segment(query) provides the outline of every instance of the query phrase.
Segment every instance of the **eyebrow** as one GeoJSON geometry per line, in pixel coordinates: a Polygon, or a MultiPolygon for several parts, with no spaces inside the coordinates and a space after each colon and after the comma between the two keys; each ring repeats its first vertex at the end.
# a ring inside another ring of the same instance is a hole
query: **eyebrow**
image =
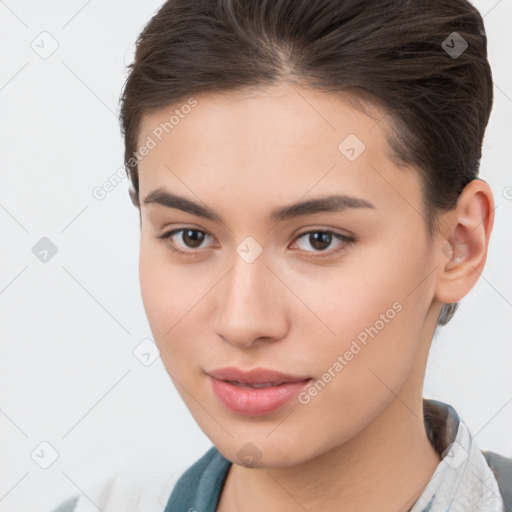
{"type": "MultiPolygon", "coordinates": [[[[274,222],[287,220],[302,216],[311,215],[319,213],[327,213],[342,212],[351,209],[375,209],[374,205],[363,199],[343,194],[334,194],[332,195],[326,195],[311,199],[276,208],[271,211],[269,215],[269,219],[274,222]]],[[[155,204],[170,208],[178,209],[196,216],[201,217],[216,222],[225,223],[221,216],[212,210],[186,198],[173,194],[162,188],[158,188],[149,193],[144,200],[144,204],[155,204]]]]}

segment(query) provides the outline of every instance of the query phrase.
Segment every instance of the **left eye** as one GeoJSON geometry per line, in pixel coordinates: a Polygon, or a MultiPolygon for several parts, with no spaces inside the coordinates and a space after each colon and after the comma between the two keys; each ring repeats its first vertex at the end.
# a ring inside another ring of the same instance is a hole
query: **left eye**
{"type": "MultiPolygon", "coordinates": [[[[314,252],[327,253],[328,256],[339,252],[354,242],[353,238],[330,231],[326,230],[313,230],[300,234],[296,239],[297,241],[306,237],[309,243],[315,250],[311,251],[305,250],[305,252],[314,252]],[[324,251],[332,242],[334,238],[341,242],[339,248],[328,251],[324,251]]],[[[186,249],[197,249],[207,237],[211,237],[205,231],[187,228],[182,228],[170,231],[158,236],[157,239],[169,241],[169,246],[172,251],[187,256],[192,256],[199,251],[192,250],[184,251],[178,248],[172,238],[179,233],[182,233],[181,237],[186,249]]],[[[319,254],[320,258],[325,254],[319,254]]],[[[318,257],[314,255],[311,257],[318,257]]]]}
{"type": "MultiPolygon", "coordinates": [[[[306,232],[298,236],[297,241],[305,237],[309,244],[315,249],[320,252],[327,252],[327,255],[332,255],[333,253],[337,253],[345,248],[349,244],[353,243],[353,238],[330,231],[315,230],[306,232]],[[333,250],[325,251],[326,247],[330,245],[334,238],[341,242],[339,247],[333,250]]],[[[310,250],[305,252],[311,252],[310,250]]]]}

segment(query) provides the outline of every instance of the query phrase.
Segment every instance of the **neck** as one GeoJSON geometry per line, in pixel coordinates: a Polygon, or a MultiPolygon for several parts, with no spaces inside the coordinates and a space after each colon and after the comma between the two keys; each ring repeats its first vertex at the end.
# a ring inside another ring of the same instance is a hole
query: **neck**
{"type": "Polygon", "coordinates": [[[287,512],[302,510],[340,510],[339,504],[343,503],[343,510],[378,510],[382,512],[407,512],[418,499],[441,459],[428,440],[424,427],[422,399],[412,409],[396,397],[378,417],[349,442],[330,450],[315,458],[295,466],[278,468],[248,468],[232,464],[219,504],[218,512],[248,512],[264,510],[287,512]]]}

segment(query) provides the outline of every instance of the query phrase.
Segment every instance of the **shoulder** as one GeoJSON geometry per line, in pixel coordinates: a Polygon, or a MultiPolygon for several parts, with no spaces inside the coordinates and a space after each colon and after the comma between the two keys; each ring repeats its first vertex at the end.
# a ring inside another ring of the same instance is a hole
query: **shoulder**
{"type": "Polygon", "coordinates": [[[166,511],[191,510],[213,510],[218,499],[230,466],[231,462],[222,455],[214,445],[207,452],[183,473],[174,487],[167,504],[166,511]]]}
{"type": "Polygon", "coordinates": [[[495,452],[489,451],[482,451],[482,452],[498,483],[498,486],[504,502],[506,512],[512,511],[512,458],[509,458],[495,452]]]}
{"type": "Polygon", "coordinates": [[[60,502],[50,512],[95,512],[99,510],[106,512],[162,512],[176,483],[183,471],[162,472],[150,474],[132,469],[125,469],[95,481],[81,492],[68,497],[60,502]]]}
{"type": "Polygon", "coordinates": [[[214,445],[209,450],[191,465],[181,476],[178,480],[173,490],[173,494],[180,492],[185,488],[193,489],[197,492],[202,492],[208,488],[208,492],[212,491],[222,483],[231,464],[231,462],[222,455],[214,445]]]}
{"type": "Polygon", "coordinates": [[[75,495],[61,502],[55,507],[50,511],[53,512],[72,512],[76,510],[76,505],[79,498],[79,496],[75,495]]]}
{"type": "Polygon", "coordinates": [[[223,457],[215,446],[213,446],[190,466],[183,474],[179,480],[187,480],[201,478],[205,473],[207,474],[211,471],[215,470],[216,472],[219,467],[231,463],[223,457]]]}

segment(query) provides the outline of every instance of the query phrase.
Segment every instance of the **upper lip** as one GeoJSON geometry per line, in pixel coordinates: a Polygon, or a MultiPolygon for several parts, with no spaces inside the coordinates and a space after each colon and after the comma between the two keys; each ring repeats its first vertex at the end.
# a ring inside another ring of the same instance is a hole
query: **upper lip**
{"type": "Polygon", "coordinates": [[[206,372],[215,379],[226,381],[234,381],[246,384],[259,384],[272,383],[295,382],[307,380],[311,377],[297,376],[291,375],[268,369],[262,368],[257,368],[245,371],[235,367],[226,367],[224,368],[216,369],[206,372]]]}

